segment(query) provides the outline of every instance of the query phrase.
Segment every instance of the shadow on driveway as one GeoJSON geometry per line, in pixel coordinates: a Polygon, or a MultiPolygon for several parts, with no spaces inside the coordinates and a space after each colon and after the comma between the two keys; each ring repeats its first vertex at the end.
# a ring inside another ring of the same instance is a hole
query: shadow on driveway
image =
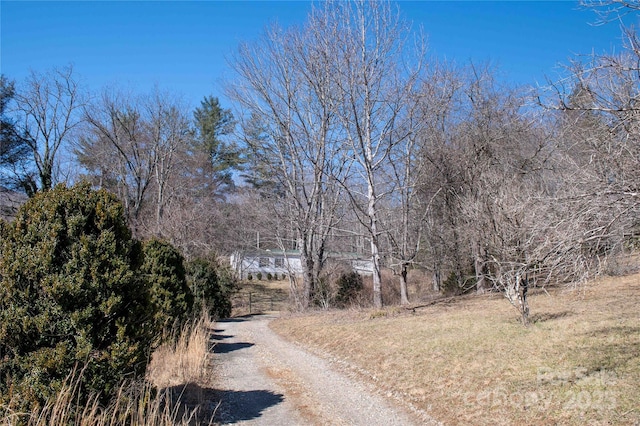
{"type": "Polygon", "coordinates": [[[176,415],[176,419],[193,416],[197,424],[212,424],[212,420],[218,424],[226,424],[255,419],[261,417],[264,410],[281,403],[284,399],[284,395],[265,390],[255,390],[243,391],[223,390],[199,386],[199,385],[192,383],[162,389],[166,396],[165,402],[169,404],[169,410],[176,415]]]}
{"type": "Polygon", "coordinates": [[[235,391],[215,390],[216,398],[221,402],[215,415],[215,421],[222,424],[226,424],[255,419],[261,417],[263,411],[270,407],[280,404],[284,399],[284,395],[265,390],[235,391]]]}
{"type": "Polygon", "coordinates": [[[249,314],[245,315],[239,316],[229,318],[221,319],[215,322],[220,324],[229,323],[233,323],[242,322],[250,320],[254,317],[260,315],[258,314],[249,314]]]}
{"type": "Polygon", "coordinates": [[[235,337],[232,335],[214,334],[212,335],[211,335],[210,339],[213,340],[217,341],[235,337]]]}
{"type": "Polygon", "coordinates": [[[224,354],[239,350],[248,348],[254,346],[254,343],[241,342],[233,343],[215,342],[215,344],[213,347],[213,353],[218,354],[224,354]]]}

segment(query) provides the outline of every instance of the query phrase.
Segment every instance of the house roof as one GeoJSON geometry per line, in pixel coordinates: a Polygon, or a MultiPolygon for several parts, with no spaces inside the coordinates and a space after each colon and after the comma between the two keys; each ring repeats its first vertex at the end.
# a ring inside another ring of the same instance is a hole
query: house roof
{"type": "MultiPolygon", "coordinates": [[[[243,257],[256,257],[260,256],[269,257],[297,257],[301,255],[300,250],[295,250],[261,249],[259,250],[254,250],[243,253],[243,257]]],[[[345,260],[369,260],[371,256],[368,256],[356,253],[334,252],[328,252],[327,257],[332,259],[345,260]]]]}
{"type": "Polygon", "coordinates": [[[244,257],[257,256],[266,256],[264,257],[272,256],[270,257],[277,256],[300,256],[300,250],[281,250],[273,249],[275,250],[267,249],[260,249],[244,252],[243,255],[244,257]]]}

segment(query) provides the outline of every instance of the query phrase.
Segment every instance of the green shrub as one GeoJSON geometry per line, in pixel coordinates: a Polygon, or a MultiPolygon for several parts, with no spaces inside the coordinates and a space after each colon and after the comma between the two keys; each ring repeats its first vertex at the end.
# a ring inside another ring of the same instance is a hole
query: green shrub
{"type": "Polygon", "coordinates": [[[2,240],[0,244],[0,386],[0,402],[21,401],[23,408],[37,406],[60,389],[65,379],[77,366],[84,368],[81,385],[87,392],[99,392],[105,400],[111,396],[123,378],[144,374],[151,344],[158,331],[149,285],[138,273],[142,260],[141,245],[131,238],[122,206],[111,193],[92,190],[87,183],[70,188],[59,186],[50,191],[38,194],[21,207],[14,222],[2,225],[2,240]]]}
{"type": "Polygon", "coordinates": [[[462,295],[470,292],[474,289],[475,279],[475,273],[471,270],[464,273],[453,271],[450,272],[446,280],[442,283],[441,290],[444,295],[462,295]]]}
{"type": "Polygon", "coordinates": [[[187,264],[187,277],[189,285],[195,297],[195,305],[196,309],[208,309],[209,314],[214,318],[224,318],[230,316],[232,307],[231,302],[231,296],[236,287],[236,281],[230,268],[226,268],[221,265],[214,259],[197,259],[187,264]]]}
{"type": "Polygon", "coordinates": [[[349,272],[341,274],[336,283],[338,290],[335,300],[338,306],[345,307],[356,301],[363,289],[363,281],[361,276],[356,272],[349,272]]]}
{"type": "Polygon", "coordinates": [[[253,278],[252,274],[248,274],[247,279],[247,280],[251,281],[253,278]]]}
{"type": "Polygon", "coordinates": [[[143,243],[144,260],[141,271],[151,286],[151,300],[157,306],[156,321],[166,331],[174,328],[181,329],[183,324],[190,319],[193,312],[194,298],[191,289],[187,283],[183,257],[174,246],[167,242],[155,239],[143,243]]]}
{"type": "Polygon", "coordinates": [[[273,275],[271,273],[267,273],[266,277],[268,281],[272,281],[273,279],[273,275]]]}
{"type": "Polygon", "coordinates": [[[257,280],[262,280],[262,274],[263,273],[259,272],[256,274],[257,280]]]}

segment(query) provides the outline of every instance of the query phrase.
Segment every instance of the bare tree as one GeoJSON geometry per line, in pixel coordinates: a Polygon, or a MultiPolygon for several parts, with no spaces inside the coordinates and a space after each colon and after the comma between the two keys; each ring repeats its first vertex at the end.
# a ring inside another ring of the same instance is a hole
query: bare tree
{"type": "Polygon", "coordinates": [[[304,270],[302,291],[298,305],[305,309],[311,302],[326,259],[326,241],[336,219],[335,210],[340,195],[335,178],[343,173],[344,165],[339,159],[341,146],[336,128],[334,90],[331,79],[334,68],[334,47],[328,37],[332,24],[321,12],[313,11],[305,28],[285,30],[274,26],[256,43],[242,45],[230,64],[240,78],[229,90],[230,96],[237,101],[243,111],[241,121],[245,143],[249,149],[251,162],[261,165],[262,175],[251,178],[256,183],[261,182],[263,190],[270,188],[272,196],[280,198],[279,202],[274,199],[275,212],[283,223],[292,224],[296,231],[296,247],[300,250],[304,270]]]}
{"type": "Polygon", "coordinates": [[[390,267],[400,278],[400,298],[401,304],[409,303],[407,288],[408,269],[412,266],[424,266],[420,256],[424,248],[425,233],[429,225],[428,217],[433,214],[431,210],[434,200],[438,197],[442,190],[429,174],[429,164],[421,154],[428,149],[428,141],[438,130],[438,124],[450,108],[449,103],[456,87],[451,84],[451,70],[434,64],[428,74],[424,76],[418,90],[413,95],[412,103],[408,109],[407,125],[412,129],[408,136],[389,155],[389,171],[384,175],[393,185],[384,214],[383,224],[390,247],[390,267]]]}
{"type": "MultiPolygon", "coordinates": [[[[626,38],[625,50],[617,54],[592,55],[588,58],[578,58],[567,67],[568,77],[549,86],[540,102],[556,116],[559,130],[559,147],[564,157],[565,174],[571,174],[563,181],[572,191],[566,195],[576,211],[582,211],[591,219],[584,218],[583,241],[591,255],[593,264],[606,265],[605,261],[640,235],[640,146],[638,142],[640,134],[640,65],[640,41],[634,29],[622,27],[626,38]]],[[[606,2],[623,5],[627,11],[633,11],[638,5],[625,2],[606,2]]]]}
{"type": "Polygon", "coordinates": [[[421,43],[408,44],[409,28],[389,2],[326,2],[325,13],[334,24],[335,36],[331,41],[337,48],[332,75],[338,95],[337,116],[341,123],[347,149],[344,160],[353,162],[352,174],[341,180],[355,208],[359,210],[370,241],[371,255],[373,266],[373,290],[374,306],[379,307],[383,304],[381,288],[381,237],[384,233],[380,221],[380,204],[394,187],[384,180],[382,171],[388,167],[393,152],[415,132],[420,120],[412,120],[411,111],[416,90],[421,81],[423,53],[421,43]]]}
{"type": "Polygon", "coordinates": [[[136,229],[138,225],[138,221],[148,189],[151,184],[157,160],[157,154],[148,127],[141,104],[122,93],[110,93],[105,91],[96,103],[86,108],[86,119],[93,135],[86,138],[80,148],[80,161],[92,157],[93,145],[97,147],[96,151],[102,153],[108,164],[97,164],[103,177],[107,172],[110,179],[102,180],[103,185],[111,184],[110,190],[117,194],[122,201],[129,217],[136,229]]]}
{"type": "Polygon", "coordinates": [[[460,73],[449,73],[448,84],[437,85],[448,88],[436,115],[431,118],[422,153],[424,164],[423,202],[434,200],[426,219],[429,228],[438,232],[426,239],[428,251],[434,262],[442,258],[443,263],[433,267],[437,272],[442,266],[449,275],[447,281],[448,291],[475,291],[499,290],[518,310],[524,324],[528,321],[527,291],[529,287],[539,285],[561,277],[576,276],[580,272],[569,267],[575,261],[580,264],[580,250],[572,250],[583,235],[581,221],[567,214],[563,178],[559,173],[561,156],[555,152],[553,128],[546,131],[540,124],[550,125],[527,106],[527,99],[518,90],[498,85],[491,69],[471,66],[466,72],[467,79],[460,73]]]}
{"type": "MultiPolygon", "coordinates": [[[[489,74],[475,72],[475,77],[464,91],[469,100],[469,115],[461,123],[457,137],[467,173],[458,194],[460,214],[475,271],[476,289],[480,280],[503,293],[517,309],[524,324],[529,321],[528,288],[552,282],[579,282],[600,271],[611,251],[620,246],[637,221],[637,205],[632,187],[637,171],[630,162],[635,162],[634,147],[625,133],[623,143],[619,138],[624,125],[611,119],[603,109],[595,109],[593,87],[583,80],[561,104],[560,111],[545,117],[531,114],[532,110],[523,110],[524,100],[518,94],[493,85],[489,74]]],[[[615,92],[615,97],[625,92],[620,86],[615,92]]],[[[594,92],[602,96],[602,88],[594,92]]]]}
{"type": "Polygon", "coordinates": [[[640,4],[634,0],[582,0],[579,2],[582,7],[594,10],[597,15],[598,15],[599,19],[596,23],[602,25],[614,21],[621,21],[625,14],[626,15],[634,12],[640,10],[640,4]]]}
{"type": "Polygon", "coordinates": [[[44,73],[32,71],[23,84],[20,85],[15,95],[15,107],[13,112],[17,119],[15,124],[22,138],[28,146],[36,168],[37,177],[28,174],[22,177],[22,185],[26,192],[31,195],[37,191],[48,191],[57,182],[56,169],[59,159],[59,155],[64,144],[69,142],[73,132],[82,122],[83,97],[77,81],[74,76],[72,66],[61,68],[55,68],[44,73]]]}
{"type": "Polygon", "coordinates": [[[463,258],[460,230],[459,200],[457,194],[463,183],[464,167],[460,161],[461,157],[455,142],[456,129],[462,119],[458,112],[463,84],[462,73],[453,67],[441,67],[433,87],[440,91],[440,95],[432,96],[432,89],[427,86],[424,110],[426,115],[425,126],[420,136],[420,162],[423,173],[419,188],[421,203],[430,206],[425,219],[424,247],[422,253],[424,266],[432,272],[433,291],[442,291],[443,274],[455,275],[459,284],[463,258]]]}
{"type": "Polygon", "coordinates": [[[145,204],[153,205],[154,223],[152,233],[160,236],[164,209],[167,203],[168,187],[175,180],[180,153],[184,152],[191,133],[189,122],[182,107],[166,93],[162,93],[157,90],[151,95],[135,99],[121,93],[104,92],[100,100],[86,109],[86,119],[89,126],[88,135],[81,139],[76,149],[77,159],[91,172],[96,184],[109,189],[119,195],[136,229],[147,220],[140,217],[145,204]],[[154,194],[149,193],[150,188],[154,189],[154,194]]]}
{"type": "Polygon", "coordinates": [[[153,200],[155,205],[155,228],[153,233],[158,236],[163,236],[164,220],[164,213],[172,195],[177,195],[180,182],[178,176],[180,164],[184,159],[184,155],[192,139],[192,134],[188,117],[177,99],[173,99],[168,93],[161,93],[157,89],[145,103],[146,114],[148,118],[147,124],[150,144],[147,149],[154,152],[155,161],[153,165],[154,178],[152,183],[155,188],[155,196],[153,200]]]}

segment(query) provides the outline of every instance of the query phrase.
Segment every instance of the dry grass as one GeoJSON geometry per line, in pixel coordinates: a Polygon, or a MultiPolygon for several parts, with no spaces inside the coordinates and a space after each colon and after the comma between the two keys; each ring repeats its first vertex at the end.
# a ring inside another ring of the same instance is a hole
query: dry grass
{"type": "Polygon", "coordinates": [[[245,280],[238,284],[241,291],[260,291],[267,292],[272,291],[277,293],[284,292],[288,292],[290,287],[290,283],[288,279],[284,280],[252,280],[245,280]]]}
{"type": "Polygon", "coordinates": [[[156,426],[211,424],[216,407],[213,403],[213,390],[209,388],[212,379],[209,366],[210,320],[204,315],[199,321],[183,329],[175,345],[166,344],[158,348],[154,353],[149,367],[147,380],[143,382],[124,382],[110,404],[104,408],[93,394],[86,403],[79,403],[80,383],[81,371],[71,374],[59,393],[42,408],[29,413],[16,412],[11,402],[5,406],[0,406],[0,425],[7,426],[19,425],[36,426],[66,425],[89,426],[116,426],[124,424],[156,426]]]}
{"type": "Polygon", "coordinates": [[[175,344],[168,343],[157,348],[154,352],[147,370],[147,378],[157,389],[161,389],[170,401],[174,411],[184,424],[201,423],[207,424],[212,422],[217,406],[213,403],[216,399],[213,387],[213,379],[210,356],[212,347],[211,336],[212,322],[205,310],[197,322],[185,326],[175,344]],[[183,421],[188,418],[188,422],[183,421]]]}
{"type": "Polygon", "coordinates": [[[163,393],[157,393],[149,383],[142,384],[136,383],[123,384],[110,406],[101,407],[94,394],[85,404],[78,404],[78,375],[71,375],[55,398],[50,401],[43,407],[28,413],[17,412],[11,409],[11,405],[0,407],[0,425],[49,426],[53,425],[100,426],[118,426],[124,424],[158,426],[166,426],[180,424],[190,424],[191,419],[195,419],[195,413],[187,413],[180,410],[178,406],[167,403],[167,395],[163,393]]]}
{"type": "Polygon", "coordinates": [[[160,346],[154,352],[147,370],[148,380],[159,388],[166,388],[193,383],[208,386],[208,374],[210,346],[210,327],[212,323],[205,311],[197,322],[185,326],[181,332],[175,344],[167,343],[160,346]]]}
{"type": "Polygon", "coordinates": [[[578,289],[556,289],[548,293],[538,292],[530,296],[533,324],[527,328],[520,325],[516,311],[499,295],[465,297],[419,309],[414,313],[401,308],[388,308],[380,311],[356,310],[284,318],[271,323],[275,330],[291,339],[304,343],[318,352],[341,360],[340,364],[362,378],[373,382],[384,391],[425,411],[446,424],[638,424],[640,419],[640,275],[601,279],[578,289]]]}
{"type": "Polygon", "coordinates": [[[233,315],[238,316],[250,314],[254,314],[259,312],[284,311],[290,308],[289,301],[290,303],[289,295],[290,285],[289,280],[247,280],[239,283],[238,290],[232,299],[233,307],[233,315]]]}

